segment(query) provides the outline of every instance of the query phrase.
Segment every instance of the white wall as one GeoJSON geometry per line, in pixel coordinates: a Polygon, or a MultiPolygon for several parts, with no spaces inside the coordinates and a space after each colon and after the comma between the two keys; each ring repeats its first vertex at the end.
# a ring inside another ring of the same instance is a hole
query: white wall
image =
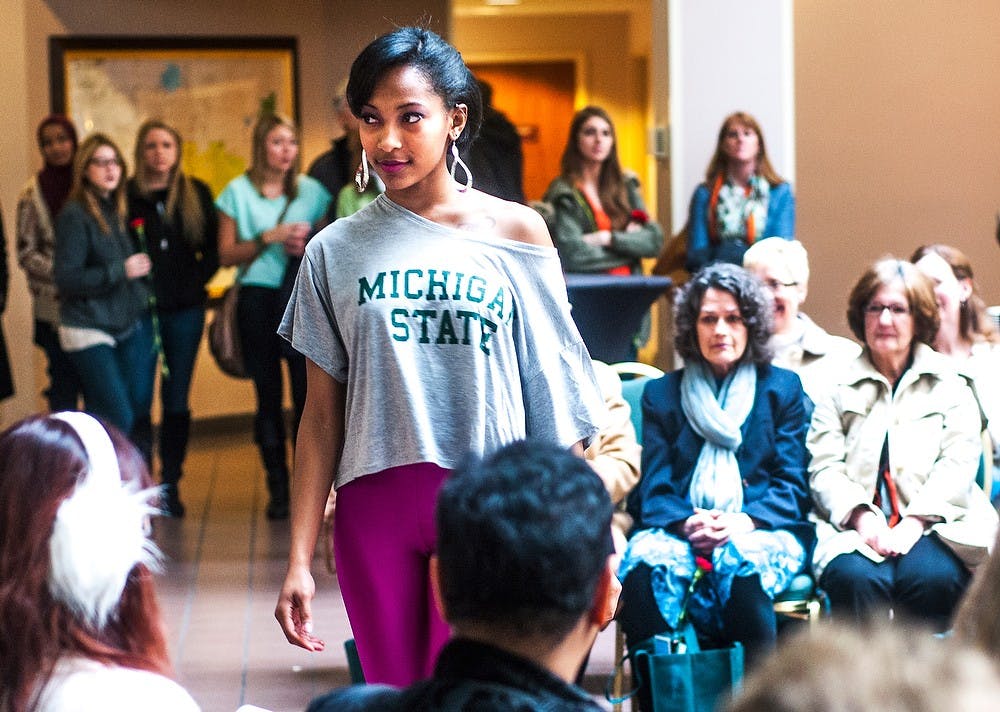
{"type": "Polygon", "coordinates": [[[736,110],[746,111],[755,117],[762,127],[769,156],[778,173],[794,183],[795,173],[795,137],[791,0],[670,0],[668,12],[669,44],[669,75],[672,231],[677,232],[685,224],[690,197],[696,186],[704,180],[704,172],[716,146],[718,132],[724,117],[736,110]]]}

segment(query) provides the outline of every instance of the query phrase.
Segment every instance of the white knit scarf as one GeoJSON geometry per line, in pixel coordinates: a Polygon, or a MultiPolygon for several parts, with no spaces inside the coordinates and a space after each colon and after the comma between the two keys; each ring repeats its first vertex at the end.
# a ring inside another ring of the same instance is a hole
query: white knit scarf
{"type": "Polygon", "coordinates": [[[685,366],[681,383],[681,404],[683,412],[695,431],[705,440],[696,463],[690,487],[690,499],[696,508],[733,512],[741,512],[743,504],[743,487],[735,452],[742,443],[741,427],[752,409],[755,397],[757,374],[754,364],[745,363],[738,366],[719,385],[706,364],[694,361],[685,366]]]}

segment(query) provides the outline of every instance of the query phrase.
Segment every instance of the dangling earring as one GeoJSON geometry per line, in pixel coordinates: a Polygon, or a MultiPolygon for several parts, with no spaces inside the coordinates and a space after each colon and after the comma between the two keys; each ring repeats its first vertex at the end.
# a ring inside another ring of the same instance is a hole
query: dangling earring
{"type": "Polygon", "coordinates": [[[451,145],[451,151],[453,159],[450,172],[451,177],[453,181],[457,182],[456,175],[456,169],[459,165],[465,173],[465,185],[458,187],[459,192],[463,193],[469,190],[473,184],[473,177],[469,168],[461,159],[458,150],[457,145],[454,141],[451,145]]]}
{"type": "Polygon", "coordinates": [[[355,175],[355,183],[358,193],[364,193],[369,182],[369,173],[367,157],[364,148],[362,148],[360,164],[355,175]]]}

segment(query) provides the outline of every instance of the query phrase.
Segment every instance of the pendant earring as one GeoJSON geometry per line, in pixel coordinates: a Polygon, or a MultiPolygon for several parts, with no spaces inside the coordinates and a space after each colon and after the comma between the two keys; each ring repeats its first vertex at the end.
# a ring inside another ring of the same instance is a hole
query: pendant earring
{"type": "Polygon", "coordinates": [[[456,168],[460,166],[465,175],[465,182],[464,186],[459,185],[458,190],[463,193],[469,190],[473,184],[473,177],[469,168],[461,159],[458,151],[457,144],[453,141],[451,147],[451,151],[453,160],[451,165],[450,174],[453,181],[457,182],[456,175],[456,168]]]}
{"type": "Polygon", "coordinates": [[[367,187],[370,178],[366,153],[364,149],[362,148],[360,163],[355,175],[355,183],[358,193],[364,193],[367,187]]]}

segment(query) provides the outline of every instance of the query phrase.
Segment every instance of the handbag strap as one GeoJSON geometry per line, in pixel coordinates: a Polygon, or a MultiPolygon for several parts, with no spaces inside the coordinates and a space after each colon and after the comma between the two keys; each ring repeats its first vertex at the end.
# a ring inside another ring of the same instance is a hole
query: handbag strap
{"type": "MultiPolygon", "coordinates": [[[[286,201],[275,223],[274,227],[276,227],[282,223],[290,207],[292,201],[285,195],[286,201]]],[[[247,268],[247,264],[240,264],[237,268],[234,278],[234,285],[238,285],[241,278],[247,268]]],[[[250,261],[253,262],[257,257],[250,261]]]]}
{"type": "MultiPolygon", "coordinates": [[[[623,672],[624,664],[630,658],[629,654],[624,654],[621,659],[617,661],[605,683],[604,696],[607,701],[613,705],[619,705],[635,696],[642,685],[641,674],[638,666],[634,662],[632,666],[635,683],[632,689],[619,696],[615,696],[613,691],[615,680],[619,674],[623,672]]],[[[650,655],[649,651],[645,650],[639,650],[633,655],[637,659],[643,655],[650,655]]]]}
{"type": "Polygon", "coordinates": [[[276,221],[275,226],[280,225],[283,221],[289,209],[292,200],[286,195],[286,200],[285,204],[280,213],[276,221]]]}
{"type": "MultiPolygon", "coordinates": [[[[612,671],[606,680],[604,694],[606,700],[613,705],[620,704],[633,697],[643,685],[641,666],[633,662],[632,669],[634,684],[633,688],[620,696],[614,696],[613,691],[614,682],[630,656],[627,654],[617,661],[612,671]]],[[[701,651],[696,632],[691,622],[687,622],[684,627],[683,638],[687,648],[685,653],[696,653],[701,651]]],[[[735,690],[742,679],[742,648],[738,642],[733,645],[739,649],[739,656],[741,664],[738,671],[733,671],[731,684],[735,690]]],[[[640,648],[632,655],[637,660],[644,657],[652,657],[657,653],[646,648],[640,648]]]]}
{"type": "Polygon", "coordinates": [[[741,687],[744,674],[744,652],[742,644],[736,640],[732,645],[730,653],[733,663],[730,667],[731,681],[731,692],[735,694],[741,687]],[[738,660],[738,664],[734,663],[738,660]]]}
{"type": "Polygon", "coordinates": [[[701,651],[696,632],[693,625],[689,622],[685,624],[683,636],[687,647],[686,652],[691,653],[701,651]]]}

